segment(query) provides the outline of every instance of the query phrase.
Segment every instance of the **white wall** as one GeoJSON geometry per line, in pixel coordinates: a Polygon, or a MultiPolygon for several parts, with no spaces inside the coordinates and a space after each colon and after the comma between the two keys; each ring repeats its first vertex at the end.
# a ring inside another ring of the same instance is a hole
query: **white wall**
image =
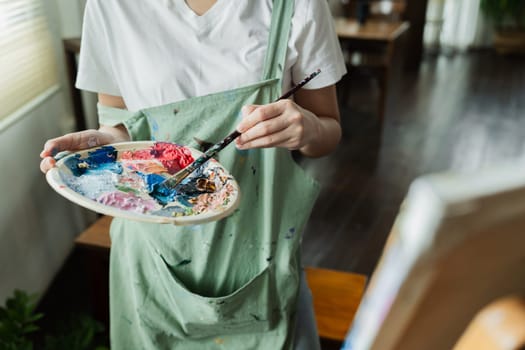
{"type": "Polygon", "coordinates": [[[81,32],[81,23],[83,8],[85,4],[85,1],[73,0],[55,0],[57,6],[53,6],[54,8],[50,8],[50,12],[56,11],[59,18],[59,27],[58,29],[60,33],[62,38],[67,38],[76,37],[80,36],[81,32]]]}
{"type": "Polygon", "coordinates": [[[2,164],[2,181],[0,181],[0,248],[0,305],[16,288],[32,292],[43,293],[71,250],[74,237],[85,227],[86,221],[81,210],[58,195],[50,188],[39,168],[39,153],[45,140],[57,134],[59,121],[64,113],[64,92],[58,91],[6,130],[0,132],[0,143],[5,146],[0,148],[0,164],[2,164]]]}
{"type": "Polygon", "coordinates": [[[70,130],[73,124],[68,90],[64,88],[66,80],[63,62],[61,36],[77,36],[80,32],[81,6],[70,0],[45,1],[46,9],[49,14],[51,27],[54,36],[57,61],[60,73],[60,86],[52,93],[32,108],[22,113],[15,123],[0,131],[0,162],[2,170],[0,174],[0,279],[0,306],[15,288],[43,294],[72,249],[74,237],[86,227],[94,218],[93,213],[84,210],[62,198],[51,189],[39,169],[39,154],[45,141],[70,130]]]}

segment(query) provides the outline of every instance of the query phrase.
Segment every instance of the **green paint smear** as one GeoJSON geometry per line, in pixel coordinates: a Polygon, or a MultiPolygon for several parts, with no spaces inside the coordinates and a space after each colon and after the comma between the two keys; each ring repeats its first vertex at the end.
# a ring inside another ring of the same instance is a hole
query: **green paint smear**
{"type": "Polygon", "coordinates": [[[132,193],[138,195],[139,193],[140,192],[132,188],[120,185],[117,185],[115,186],[117,190],[127,193],[132,193]]]}

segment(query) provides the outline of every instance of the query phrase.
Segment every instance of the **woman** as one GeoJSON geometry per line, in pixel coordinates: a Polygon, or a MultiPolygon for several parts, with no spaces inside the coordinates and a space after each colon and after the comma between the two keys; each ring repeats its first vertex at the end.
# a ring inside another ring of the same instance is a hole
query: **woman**
{"type": "Polygon", "coordinates": [[[53,153],[63,150],[76,150],[126,140],[164,140],[198,148],[197,139],[215,143],[235,129],[242,132],[236,143],[220,152],[220,162],[238,179],[243,195],[239,210],[229,218],[201,226],[181,227],[113,220],[110,272],[111,349],[319,349],[311,303],[300,265],[300,236],[317,195],[317,184],[293,162],[289,151],[297,150],[307,157],[325,156],[336,148],[341,135],[335,88],[345,69],[327,5],[325,0],[173,0],[138,2],[111,0],[88,0],[85,16],[77,88],[98,92],[100,128],[66,135],[47,141],[42,152],[41,168],[44,173],[54,165],[53,153]],[[294,95],[294,100],[275,101],[283,92],[319,67],[323,73],[294,95]]]}

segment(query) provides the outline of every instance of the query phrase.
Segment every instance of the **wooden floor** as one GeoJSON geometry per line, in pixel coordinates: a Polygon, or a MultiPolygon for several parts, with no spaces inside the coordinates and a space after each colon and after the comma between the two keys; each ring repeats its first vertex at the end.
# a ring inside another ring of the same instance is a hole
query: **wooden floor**
{"type": "MultiPolygon", "coordinates": [[[[385,240],[410,183],[419,175],[446,170],[471,171],[506,161],[525,161],[525,60],[501,57],[489,52],[479,52],[453,57],[426,58],[418,74],[405,74],[403,80],[394,85],[382,130],[374,121],[375,98],[377,91],[374,81],[366,77],[353,77],[351,94],[342,110],[343,140],[337,152],[327,157],[313,160],[302,158],[300,163],[322,183],[322,191],[306,229],[303,241],[303,264],[371,275],[381,253],[385,240]]],[[[40,307],[51,318],[61,318],[57,313],[90,312],[88,292],[91,283],[83,277],[87,272],[80,252],[76,249],[47,293],[40,307]]],[[[341,344],[325,342],[322,349],[339,349],[341,344]]]]}
{"type": "Polygon", "coordinates": [[[449,170],[458,171],[472,171],[510,161],[525,160],[525,60],[498,56],[490,52],[477,52],[465,55],[433,57],[426,58],[418,74],[405,75],[402,82],[397,83],[392,91],[382,131],[373,122],[375,90],[373,80],[357,77],[353,79],[350,97],[342,111],[343,141],[335,154],[319,160],[302,159],[301,164],[320,180],[323,189],[306,230],[303,242],[303,263],[307,265],[350,271],[370,275],[380,255],[386,238],[410,183],[419,175],[449,170]]]}

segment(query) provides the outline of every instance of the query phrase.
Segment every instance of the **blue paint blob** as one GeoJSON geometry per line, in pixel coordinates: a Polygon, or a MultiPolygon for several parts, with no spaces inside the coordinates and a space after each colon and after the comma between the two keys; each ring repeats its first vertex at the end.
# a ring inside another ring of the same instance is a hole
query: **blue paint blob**
{"type": "Polygon", "coordinates": [[[157,174],[150,174],[138,173],[143,179],[148,190],[149,193],[154,192],[155,188],[155,186],[157,186],[165,180],[165,179],[166,178],[161,175],[157,174]]]}
{"type": "Polygon", "coordinates": [[[292,229],[291,227],[285,237],[287,239],[291,239],[295,233],[296,231],[296,230],[293,226],[292,229]]]}
{"type": "Polygon", "coordinates": [[[87,157],[81,158],[78,154],[73,157],[68,158],[63,162],[71,171],[77,177],[92,171],[110,171],[118,174],[122,174],[122,166],[118,163],[116,163],[118,152],[113,146],[104,146],[93,151],[89,152],[87,157]]]}
{"type": "Polygon", "coordinates": [[[152,184],[152,189],[149,194],[153,198],[160,204],[164,206],[165,205],[169,203],[174,201],[177,194],[177,193],[176,189],[167,187],[162,184],[154,184],[153,186],[152,184]]]}
{"type": "Polygon", "coordinates": [[[191,175],[186,178],[179,184],[173,188],[163,182],[164,178],[162,178],[159,182],[153,183],[148,183],[149,195],[156,200],[160,204],[164,206],[176,199],[184,205],[190,207],[194,206],[188,200],[203,193],[202,191],[198,190],[196,185],[199,178],[205,177],[203,173],[203,167],[199,167],[191,175]]]}
{"type": "Polygon", "coordinates": [[[186,208],[181,206],[170,206],[154,212],[152,214],[160,216],[171,217],[177,216],[181,216],[186,212],[186,208]]]}
{"type": "Polygon", "coordinates": [[[190,196],[183,195],[179,196],[177,198],[180,203],[188,207],[192,207],[194,205],[189,202],[189,200],[190,196]]]}
{"type": "Polygon", "coordinates": [[[115,163],[109,163],[99,164],[93,167],[88,169],[86,172],[87,174],[97,172],[108,171],[117,174],[121,174],[123,171],[122,165],[119,163],[113,162],[115,163]]]}
{"type": "Polygon", "coordinates": [[[86,168],[81,168],[78,166],[81,161],[80,160],[80,155],[76,154],[74,157],[70,157],[64,160],[64,164],[70,169],[74,176],[80,176],[86,172],[86,168]]]}
{"type": "Polygon", "coordinates": [[[104,146],[88,153],[89,155],[88,159],[91,164],[95,165],[116,162],[118,153],[114,147],[110,146],[104,146]]]}
{"type": "Polygon", "coordinates": [[[152,119],[150,119],[150,122],[151,128],[153,132],[157,132],[159,130],[159,126],[156,120],[152,119]]]}

